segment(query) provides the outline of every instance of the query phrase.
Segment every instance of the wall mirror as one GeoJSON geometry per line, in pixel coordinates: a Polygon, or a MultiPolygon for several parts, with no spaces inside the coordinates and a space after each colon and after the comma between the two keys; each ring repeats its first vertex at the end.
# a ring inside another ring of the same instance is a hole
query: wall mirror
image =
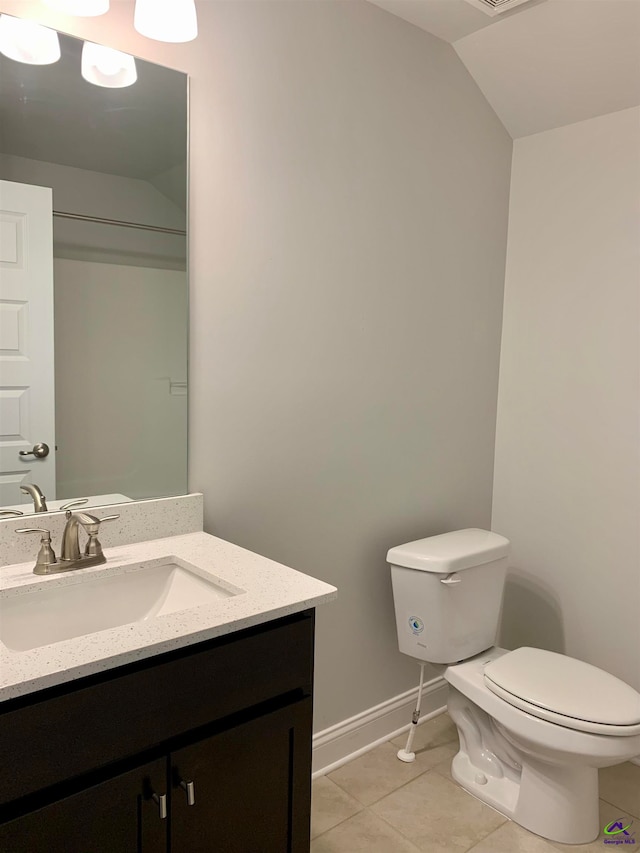
{"type": "Polygon", "coordinates": [[[87,75],[98,74],[99,86],[81,76],[86,49],[83,41],[59,33],[60,58],[52,64],[36,65],[0,56],[0,511],[34,512],[33,500],[20,486],[38,484],[51,510],[79,498],[85,507],[187,492],[187,125],[188,75],[135,58],[135,83],[113,88],[114,72],[108,57],[87,63],[87,75]]]}

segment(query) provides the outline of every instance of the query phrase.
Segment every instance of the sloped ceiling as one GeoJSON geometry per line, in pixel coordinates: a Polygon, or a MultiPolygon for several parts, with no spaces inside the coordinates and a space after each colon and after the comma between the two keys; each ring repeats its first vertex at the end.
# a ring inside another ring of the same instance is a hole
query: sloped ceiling
{"type": "Polygon", "coordinates": [[[446,41],[453,43],[459,39],[493,23],[495,19],[472,6],[464,0],[369,0],[374,4],[446,41]]]}
{"type": "Polygon", "coordinates": [[[640,0],[537,0],[514,9],[502,16],[490,17],[461,0],[375,0],[375,4],[450,42],[511,135],[516,138],[640,104],[640,0]]]}

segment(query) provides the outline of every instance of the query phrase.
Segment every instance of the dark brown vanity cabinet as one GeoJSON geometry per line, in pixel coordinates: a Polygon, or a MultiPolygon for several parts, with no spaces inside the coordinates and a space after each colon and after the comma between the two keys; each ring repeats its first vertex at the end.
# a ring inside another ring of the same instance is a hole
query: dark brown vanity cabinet
{"type": "Polygon", "coordinates": [[[308,764],[308,745],[296,742],[308,729],[311,713],[311,699],[270,713],[179,751],[171,755],[172,791],[170,834],[170,850],[174,853],[193,853],[198,850],[231,853],[280,853],[309,850],[308,800],[310,796],[310,768],[308,764]],[[193,805],[190,806],[185,783],[193,782],[193,805]]]}
{"type": "Polygon", "coordinates": [[[167,853],[167,826],[159,819],[157,805],[152,799],[146,797],[151,785],[155,783],[161,791],[165,785],[167,763],[163,760],[157,760],[88,788],[0,825],[0,852],[5,853],[117,853],[121,852],[167,853]]]}
{"type": "Polygon", "coordinates": [[[313,641],[313,611],[306,612],[89,678],[0,705],[0,766],[6,769],[0,783],[0,853],[235,853],[302,853],[309,850],[313,641]]]}

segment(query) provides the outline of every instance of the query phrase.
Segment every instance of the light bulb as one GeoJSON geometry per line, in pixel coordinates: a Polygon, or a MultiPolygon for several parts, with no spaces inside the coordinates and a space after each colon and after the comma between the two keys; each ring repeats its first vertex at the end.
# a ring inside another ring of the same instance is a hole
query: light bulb
{"type": "Polygon", "coordinates": [[[109,8],[109,0],[42,0],[48,7],[64,14],[76,16],[98,16],[107,12],[109,8]]]}
{"type": "Polygon", "coordinates": [[[33,21],[17,18],[3,14],[0,18],[0,52],[10,59],[29,64],[38,65],[45,65],[57,62],[61,55],[60,46],[57,32],[33,21]]]}
{"type": "Polygon", "coordinates": [[[191,41],[197,37],[197,21],[195,0],[136,0],[134,19],[134,27],[141,34],[149,38],[159,41],[177,43],[191,41]]]}
{"type": "Polygon", "coordinates": [[[81,72],[83,78],[94,85],[110,88],[122,88],[132,85],[137,80],[137,74],[134,57],[114,49],[90,42],[85,42],[82,49],[81,72]]]}

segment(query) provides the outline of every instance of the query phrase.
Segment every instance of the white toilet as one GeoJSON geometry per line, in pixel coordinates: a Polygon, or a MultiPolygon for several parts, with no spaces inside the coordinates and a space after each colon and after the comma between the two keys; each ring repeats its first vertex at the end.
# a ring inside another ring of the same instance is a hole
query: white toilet
{"type": "Polygon", "coordinates": [[[495,647],[510,542],[498,534],[477,529],[465,529],[416,541],[389,550],[399,645],[401,652],[425,662],[447,664],[443,675],[449,685],[448,710],[459,731],[460,749],[452,763],[453,778],[466,790],[527,829],[546,838],[565,843],[587,843],[599,836],[597,768],[618,764],[640,754],[640,694],[625,683],[602,670],[576,659],[539,649],[523,648],[511,652],[495,647]]]}

